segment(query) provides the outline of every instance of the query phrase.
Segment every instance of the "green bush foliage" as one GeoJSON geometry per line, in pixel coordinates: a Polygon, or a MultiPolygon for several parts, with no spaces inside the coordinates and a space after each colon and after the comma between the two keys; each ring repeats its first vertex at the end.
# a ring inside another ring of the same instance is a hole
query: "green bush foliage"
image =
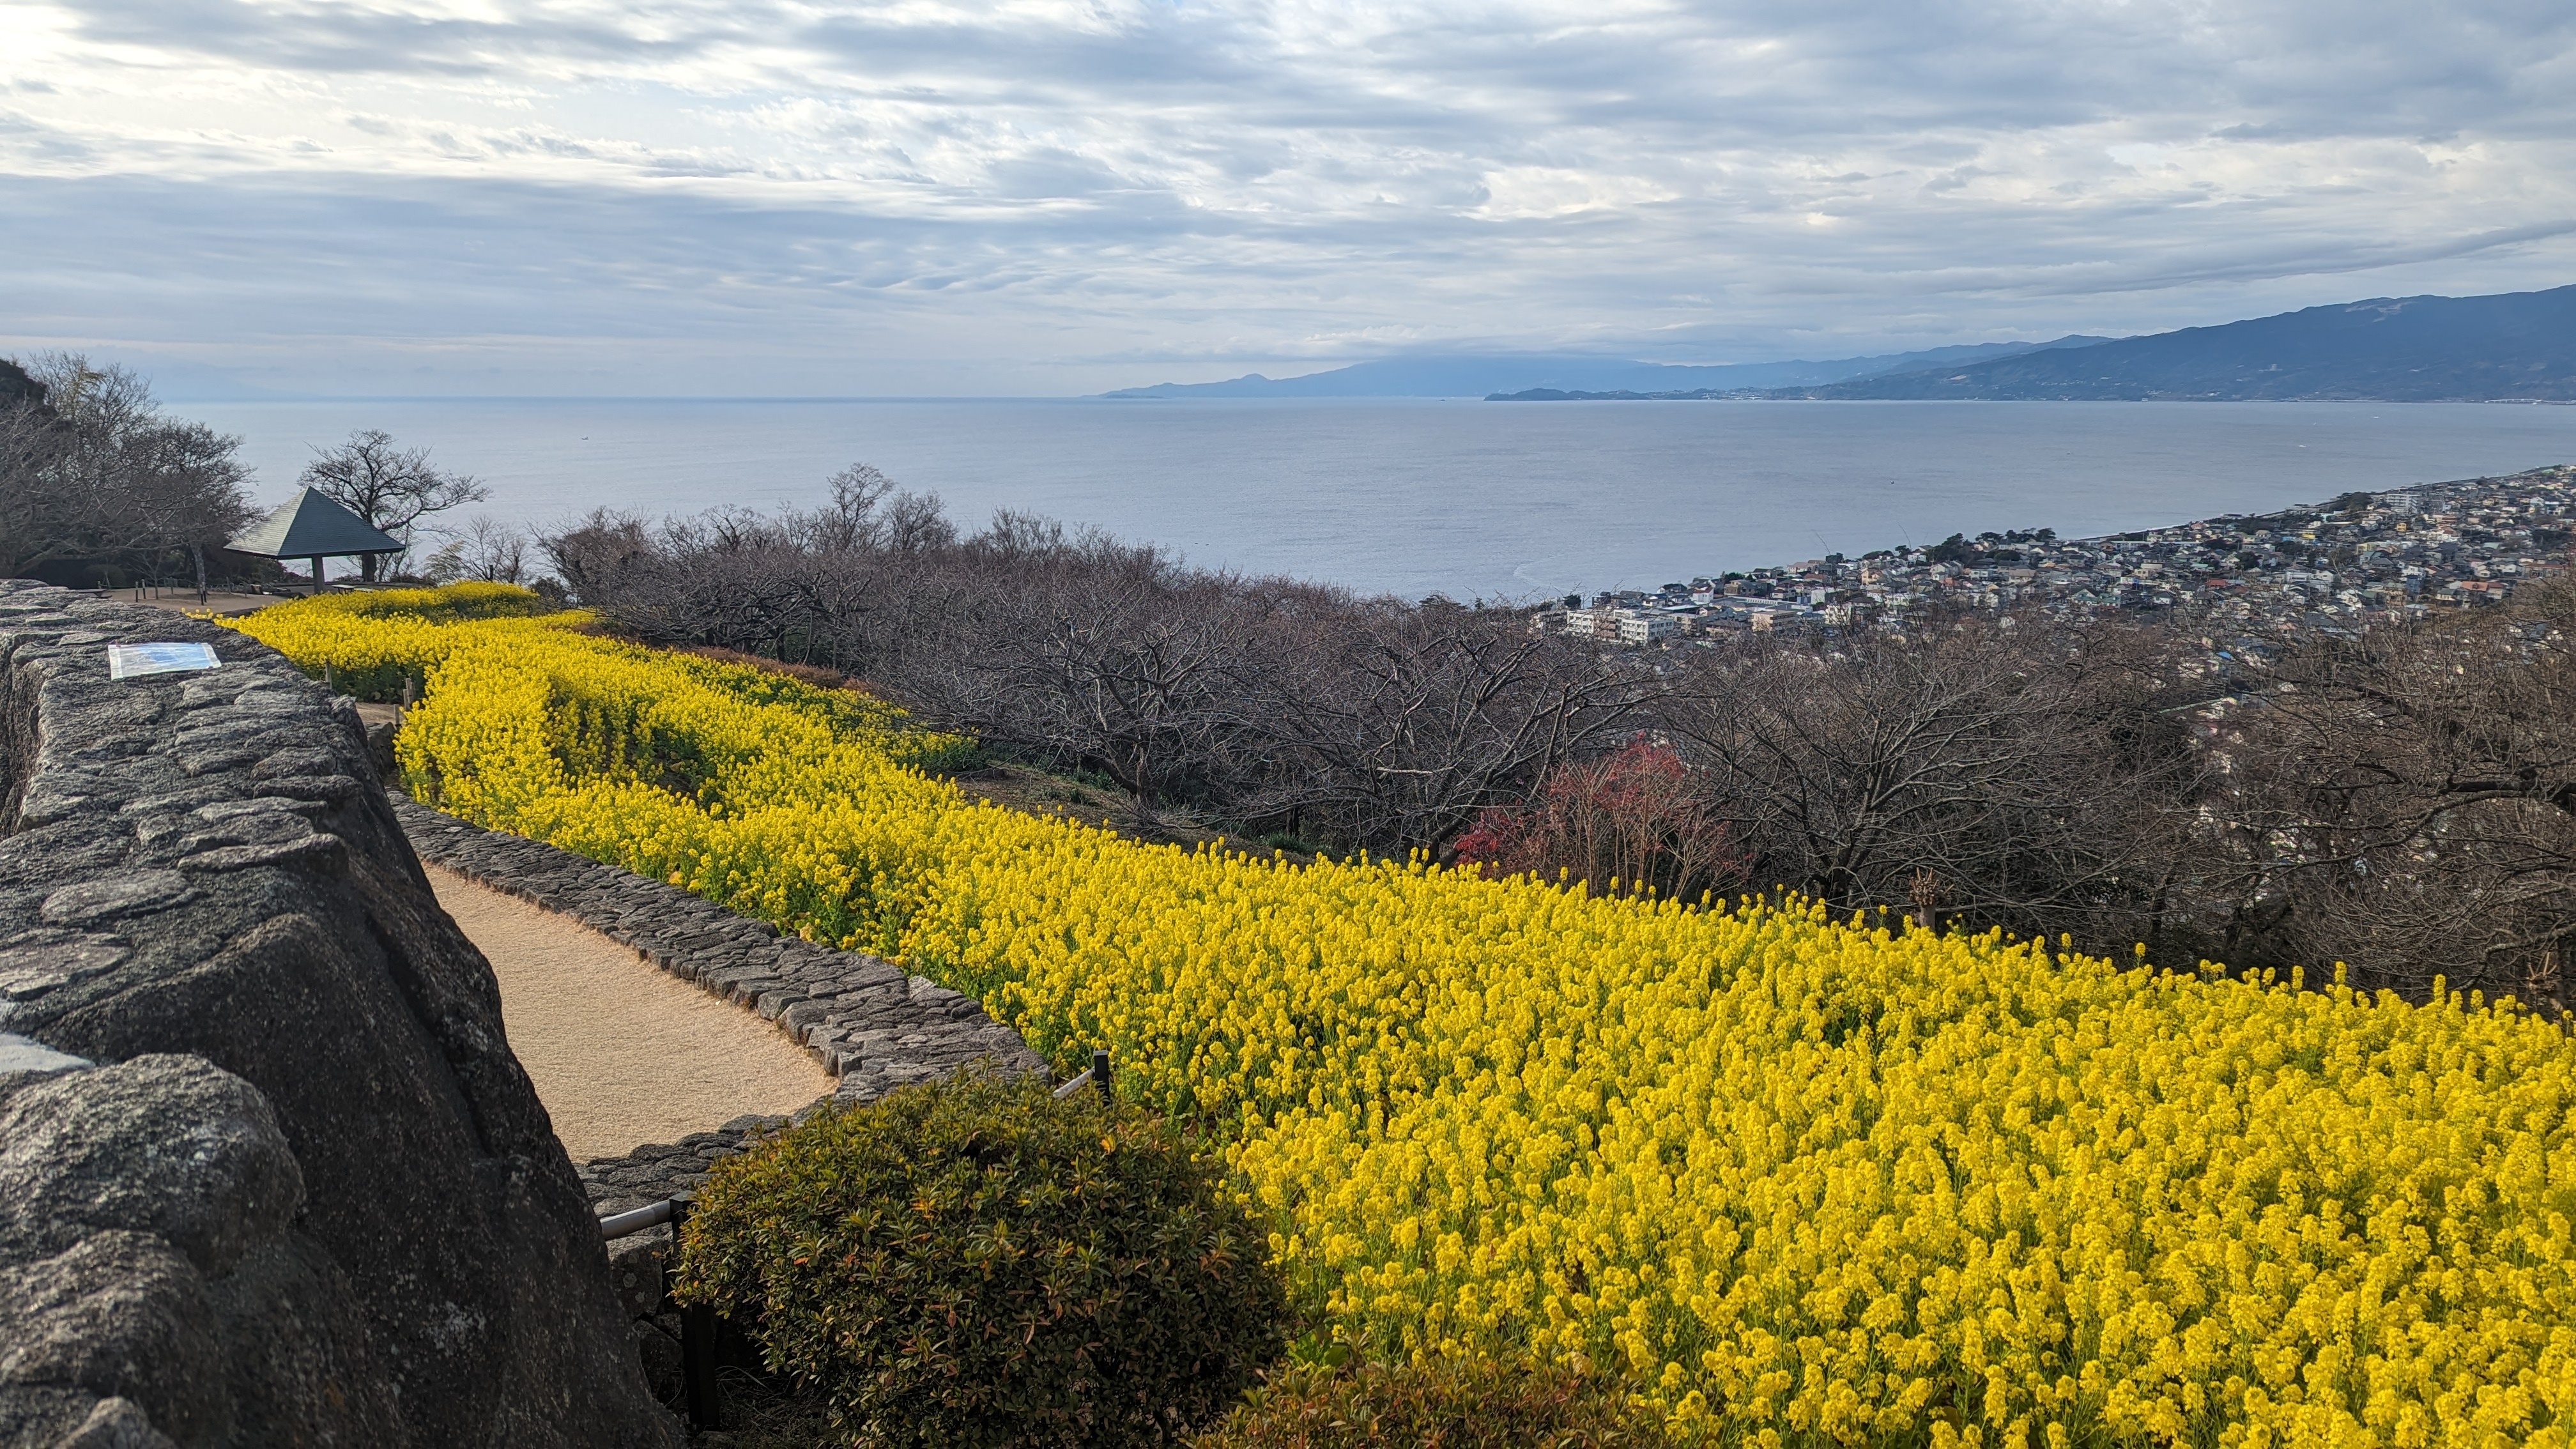
{"type": "Polygon", "coordinates": [[[1626,1449],[1667,1443],[1656,1417],[1632,1407],[1619,1384],[1562,1367],[1474,1358],[1403,1366],[1363,1365],[1337,1371],[1317,1366],[1290,1370],[1259,1389],[1220,1426],[1192,1440],[1193,1449],[1524,1449],[1626,1449]]]}
{"type": "Polygon", "coordinates": [[[872,1106],[824,1114],[719,1164],[699,1192],[675,1288],[683,1301],[712,1305],[745,1325],[770,1369],[829,1399],[837,1442],[851,1446],[1114,1445],[1169,1443],[1221,1415],[1279,1350],[1284,1293],[1266,1261],[1263,1237],[1218,1187],[1219,1164],[1200,1157],[1163,1121],[1082,1095],[1058,1103],[1041,1082],[973,1072],[953,1081],[899,1089],[872,1106]]]}
{"type": "Polygon", "coordinates": [[[298,607],[343,612],[361,617],[411,617],[434,623],[451,623],[495,618],[536,617],[564,611],[565,604],[526,588],[506,583],[471,581],[426,588],[370,589],[338,594],[319,594],[298,602],[298,607]]]}

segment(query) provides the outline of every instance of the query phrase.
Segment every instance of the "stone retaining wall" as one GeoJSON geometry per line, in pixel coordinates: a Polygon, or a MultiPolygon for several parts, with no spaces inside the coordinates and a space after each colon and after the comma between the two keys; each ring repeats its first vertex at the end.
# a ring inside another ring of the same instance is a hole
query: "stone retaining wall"
{"type": "Polygon", "coordinates": [[[267,647],[207,623],[22,582],[0,582],[0,1449],[157,1449],[270,1445],[676,1449],[682,1434],[644,1386],[586,1194],[506,1042],[491,969],[438,906],[367,759],[356,716],[267,647]],[[222,663],[210,671],[111,681],[105,662],[110,643],[208,642],[222,663]]]}
{"type": "MultiPolygon", "coordinates": [[[[420,858],[568,917],[636,950],[644,960],[767,1018],[838,1078],[836,1090],[795,1116],[832,1104],[864,1103],[896,1086],[944,1077],[977,1060],[1009,1072],[1045,1072],[1046,1065],[1013,1030],[992,1021],[976,1002],[871,955],[816,945],[721,908],[684,890],[523,837],[483,829],[396,796],[396,814],[420,858]]],[[[794,1117],[744,1116],[666,1144],[650,1144],[580,1165],[579,1175],[595,1211],[603,1215],[693,1193],[713,1163],[759,1132],[786,1126],[794,1117]]],[[[666,1404],[679,1392],[678,1324],[664,1291],[671,1230],[663,1226],[609,1244],[612,1277],[649,1382],[666,1404]]]]}
{"type": "Polygon", "coordinates": [[[397,815],[420,858],[575,920],[633,949],[656,966],[757,1013],[810,1052],[839,1081],[833,1099],[846,1103],[869,1101],[895,1086],[947,1076],[970,1061],[986,1060],[1013,1071],[1044,1070],[1044,1064],[1012,1029],[992,1021],[975,1001],[869,954],[834,949],[790,936],[677,888],[525,837],[482,829],[397,796],[397,815]]]}

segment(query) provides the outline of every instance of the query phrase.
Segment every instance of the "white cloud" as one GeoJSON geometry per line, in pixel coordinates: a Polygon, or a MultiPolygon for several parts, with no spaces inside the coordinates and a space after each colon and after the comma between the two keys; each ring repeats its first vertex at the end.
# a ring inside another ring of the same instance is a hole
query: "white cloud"
{"type": "Polygon", "coordinates": [[[2368,293],[2545,286],[2570,280],[2576,212],[2576,11],[2522,0],[2426,7],[2387,0],[2019,0],[1502,3],[1140,0],[836,3],[807,0],[13,0],[0,4],[0,243],[14,259],[0,348],[70,342],[235,356],[256,377],[288,386],[434,386],[509,358],[597,378],[596,390],[668,390],[672,371],[635,341],[714,361],[697,385],[747,391],[1076,389],[1403,348],[1587,347],[1716,360],[2203,322],[2368,293]]]}
{"type": "Polygon", "coordinates": [[[1492,220],[1562,217],[1582,212],[1622,208],[1674,199],[1678,194],[1647,178],[1602,174],[1559,167],[1519,166],[1487,172],[1483,179],[1487,199],[1471,213],[1492,220]]]}

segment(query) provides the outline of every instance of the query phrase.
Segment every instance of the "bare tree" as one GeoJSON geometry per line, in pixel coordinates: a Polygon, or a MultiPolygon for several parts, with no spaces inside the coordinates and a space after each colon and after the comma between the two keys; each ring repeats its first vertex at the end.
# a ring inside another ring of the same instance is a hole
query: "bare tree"
{"type": "Polygon", "coordinates": [[[641,611],[643,602],[639,596],[648,588],[647,575],[658,571],[659,553],[645,520],[601,507],[560,531],[539,536],[537,544],[572,596],[584,604],[616,611],[623,616],[641,611]]]}
{"type": "Polygon", "coordinates": [[[1456,846],[1457,858],[1499,874],[1526,874],[1542,880],[1580,881],[1594,893],[1654,894],[1691,903],[1709,892],[1723,897],[1746,883],[1745,860],[1707,799],[1706,786],[1670,746],[1639,737],[1613,754],[1557,768],[1523,806],[1488,809],[1456,846]]]}
{"type": "Polygon", "coordinates": [[[957,535],[936,494],[918,494],[899,489],[877,469],[865,464],[853,464],[827,480],[830,502],[812,511],[789,510],[781,519],[783,531],[798,547],[821,555],[848,554],[879,550],[905,553],[955,542],[957,535]]]}
{"type": "Polygon", "coordinates": [[[2165,639],[2154,633],[2112,625],[2054,631],[1967,618],[1891,634],[1866,632],[1824,648],[1752,647],[1692,671],[1664,712],[1758,882],[1787,885],[1842,909],[1913,903],[1918,912],[2039,936],[2072,931],[2097,948],[2189,946],[2199,883],[2189,837],[2206,767],[2166,686],[2165,639]]]}
{"type": "Polygon", "coordinates": [[[13,362],[0,361],[0,571],[16,576],[61,555],[61,550],[89,531],[73,521],[81,510],[78,498],[60,484],[58,465],[68,445],[67,430],[46,401],[46,388],[13,362]]]}
{"type": "Polygon", "coordinates": [[[2362,984],[2422,996],[2440,975],[2452,989],[2508,994],[2555,1012],[2570,1006],[2568,959],[2576,947],[2576,588],[2561,580],[2529,592],[2509,609],[2314,643],[2285,657],[2227,716],[2218,749],[2227,768],[2215,832],[2238,868],[2232,953],[2249,961],[2348,962],[2362,984]]]}
{"type": "Polygon", "coordinates": [[[1280,674],[1261,717],[1262,787],[1251,806],[1265,816],[1289,815],[1298,833],[1316,824],[1345,840],[1442,850],[1485,809],[1521,799],[1552,769],[1627,727],[1660,686],[1624,656],[1528,632],[1524,618],[1510,611],[1473,609],[1439,598],[1414,607],[1383,599],[1301,611],[1291,617],[1299,637],[1264,658],[1280,674]]]}
{"type": "Polygon", "coordinates": [[[84,561],[155,574],[175,556],[192,560],[201,588],[204,582],[204,550],[229,540],[250,517],[245,471],[236,458],[239,441],[199,424],[164,417],[143,378],[123,368],[94,366],[81,356],[42,356],[24,370],[11,365],[0,391],[0,571],[22,575],[50,565],[84,561]]]}
{"type": "MultiPolygon", "coordinates": [[[[299,481],[350,509],[369,525],[408,544],[413,526],[422,517],[489,498],[489,487],[472,476],[444,471],[430,464],[428,447],[403,449],[382,429],[358,429],[342,444],[328,450],[317,449],[317,458],[305,467],[299,481]]],[[[378,570],[377,557],[363,556],[364,577],[372,582],[378,570]]]]}
{"type": "Polygon", "coordinates": [[[859,464],[830,480],[831,500],[820,508],[763,515],[732,508],[658,524],[603,510],[538,541],[559,576],[578,599],[611,612],[623,626],[656,641],[702,643],[853,672],[868,672],[883,650],[914,638],[906,621],[937,612],[908,591],[918,583],[939,591],[936,580],[916,579],[915,559],[955,547],[957,540],[935,497],[901,492],[874,470],[859,464]]]}
{"type": "Polygon", "coordinates": [[[1000,534],[938,551],[936,562],[917,554],[904,575],[913,582],[903,636],[885,639],[877,651],[877,673],[941,716],[1034,758],[1109,775],[1140,801],[1208,802],[1224,792],[1215,768],[1247,712],[1229,687],[1256,633],[1263,603],[1228,578],[1180,569],[1160,552],[1091,534],[1067,539],[1026,519],[1006,518],[1000,534]]]}
{"type": "Polygon", "coordinates": [[[1352,844],[1441,846],[1482,808],[1511,798],[1609,722],[1632,670],[1559,640],[1533,640],[1518,615],[1445,605],[1431,611],[1318,586],[1192,569],[1162,551],[1006,511],[975,536],[961,538],[933,497],[905,494],[864,466],[835,477],[829,505],[768,516],[727,510],[657,525],[600,513],[543,541],[551,561],[576,595],[647,639],[711,644],[860,674],[934,720],[1042,765],[1099,772],[1119,782],[1142,814],[1167,806],[1352,844]]]}
{"type": "Polygon", "coordinates": [[[495,520],[487,515],[476,516],[431,554],[425,572],[430,581],[442,584],[466,580],[520,584],[527,580],[527,552],[532,542],[524,529],[495,520]]]}

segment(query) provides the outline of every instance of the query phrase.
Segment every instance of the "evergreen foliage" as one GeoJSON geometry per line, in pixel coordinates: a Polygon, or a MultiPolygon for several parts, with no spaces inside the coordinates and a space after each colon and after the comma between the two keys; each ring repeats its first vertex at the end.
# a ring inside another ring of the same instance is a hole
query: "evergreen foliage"
{"type": "Polygon", "coordinates": [[[1634,1408],[1619,1384],[1558,1366],[1507,1360],[1437,1359],[1414,1366],[1365,1365],[1338,1373],[1317,1367],[1293,1371],[1260,1388],[1216,1430],[1193,1440],[1193,1449],[1526,1449],[1638,1449],[1667,1442],[1654,1416],[1634,1408]]]}
{"type": "Polygon", "coordinates": [[[1222,1164],[1198,1156],[1163,1122],[1080,1095],[1059,1103],[1040,1081],[970,1074],[954,1082],[903,1088],[870,1107],[822,1115],[718,1166],[697,1199],[676,1292],[750,1323],[769,1367],[828,1397],[839,1441],[850,1446],[1165,1444],[1220,1414],[1277,1352],[1284,1300],[1258,1232],[1218,1185],[1222,1164]]]}

